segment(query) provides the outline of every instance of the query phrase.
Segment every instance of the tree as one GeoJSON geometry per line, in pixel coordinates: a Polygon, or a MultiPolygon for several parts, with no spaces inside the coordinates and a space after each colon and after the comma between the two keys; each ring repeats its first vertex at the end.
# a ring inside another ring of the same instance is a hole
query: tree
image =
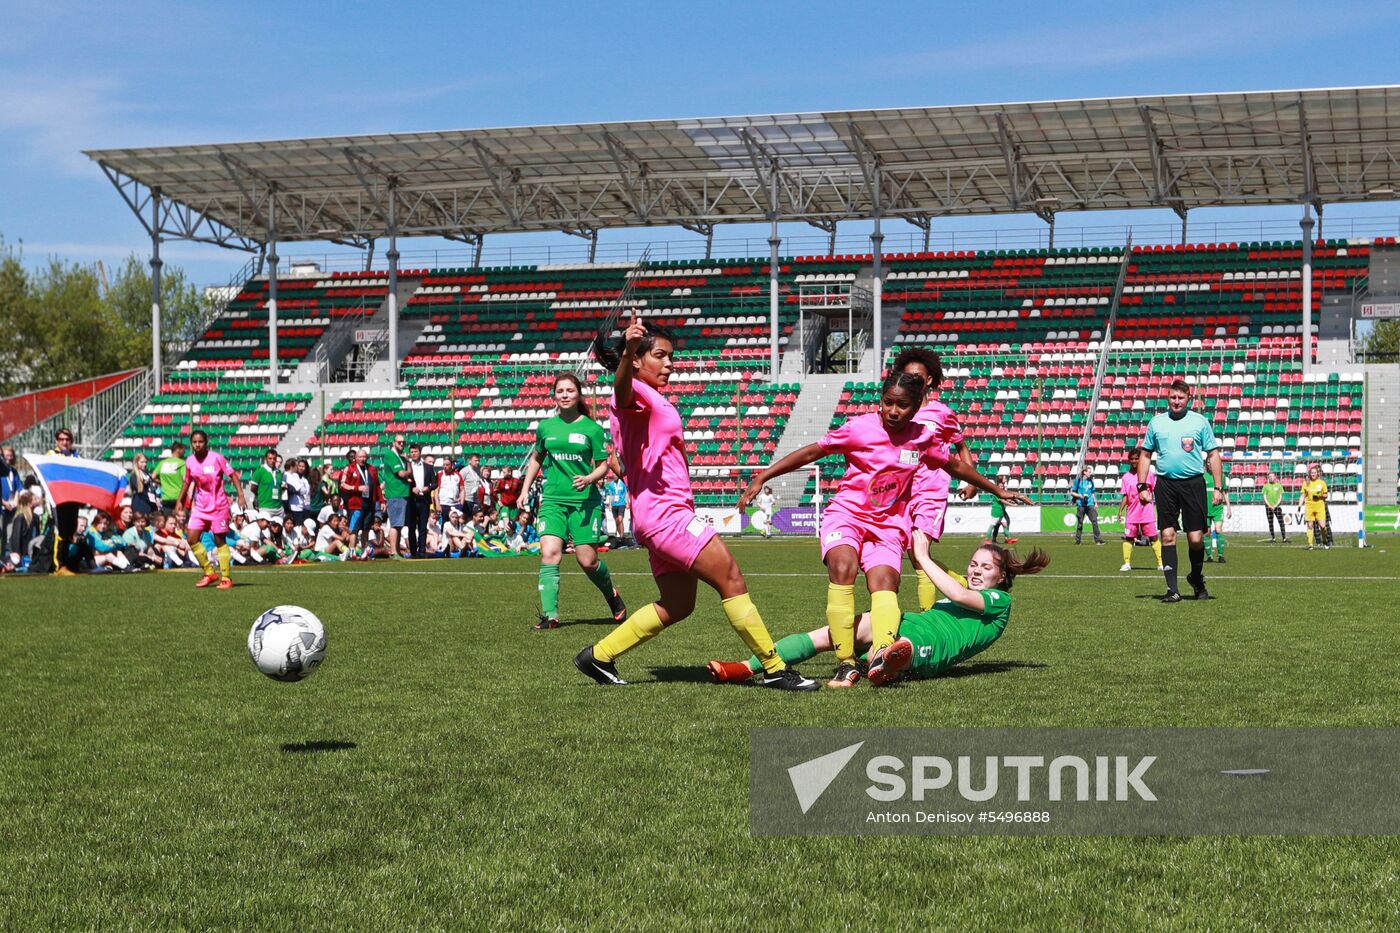
{"type": "MultiPolygon", "coordinates": [[[[132,366],[150,360],[151,282],[148,263],[133,255],[128,257],[113,278],[107,300],[123,323],[135,343],[132,366]]],[[[184,271],[178,267],[166,265],[162,267],[161,286],[161,318],[162,340],[166,345],[188,343],[201,335],[197,331],[207,305],[199,289],[188,281],[184,271]]]]}
{"type": "Polygon", "coordinates": [[[1368,362],[1394,361],[1400,353],[1400,321],[1392,320],[1380,320],[1375,322],[1373,328],[1362,341],[1362,347],[1368,362]]]}

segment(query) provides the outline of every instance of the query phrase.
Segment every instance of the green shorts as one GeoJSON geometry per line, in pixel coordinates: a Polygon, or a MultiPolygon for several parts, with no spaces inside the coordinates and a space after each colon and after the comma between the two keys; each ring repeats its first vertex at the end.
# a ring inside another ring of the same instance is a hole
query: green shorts
{"type": "Polygon", "coordinates": [[[536,526],[540,536],[555,536],[578,545],[591,545],[600,543],[604,540],[603,527],[603,507],[600,501],[587,501],[580,503],[573,503],[544,500],[540,505],[536,526]]]}
{"type": "Polygon", "coordinates": [[[1219,507],[1211,507],[1208,512],[1209,520],[1210,524],[1220,523],[1224,521],[1224,506],[1219,507]]]}

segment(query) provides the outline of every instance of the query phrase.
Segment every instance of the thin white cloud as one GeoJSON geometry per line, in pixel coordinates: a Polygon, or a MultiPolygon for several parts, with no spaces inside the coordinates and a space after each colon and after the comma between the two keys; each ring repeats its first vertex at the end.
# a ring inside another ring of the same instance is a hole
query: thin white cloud
{"type": "Polygon", "coordinates": [[[55,169],[65,174],[91,177],[92,165],[80,150],[93,144],[94,138],[110,134],[121,122],[126,111],[121,102],[117,83],[109,78],[70,77],[56,81],[45,77],[0,72],[0,140],[28,161],[55,169]]]}

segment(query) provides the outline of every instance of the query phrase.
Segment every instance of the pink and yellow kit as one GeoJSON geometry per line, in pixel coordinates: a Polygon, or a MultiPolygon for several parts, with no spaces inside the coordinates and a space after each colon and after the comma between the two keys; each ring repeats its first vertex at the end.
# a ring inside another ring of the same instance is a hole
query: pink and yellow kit
{"type": "Polygon", "coordinates": [[[197,532],[209,531],[218,534],[227,533],[230,522],[230,504],[225,488],[225,480],[233,475],[232,469],[225,458],[217,452],[207,451],[203,460],[198,460],[194,454],[189,455],[186,462],[187,474],[195,491],[193,504],[188,521],[189,530],[197,532]]]}

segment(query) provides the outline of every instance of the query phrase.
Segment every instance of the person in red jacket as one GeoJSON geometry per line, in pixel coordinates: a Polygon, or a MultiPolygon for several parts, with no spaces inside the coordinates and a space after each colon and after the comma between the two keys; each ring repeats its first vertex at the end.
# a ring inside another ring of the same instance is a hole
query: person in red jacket
{"type": "Polygon", "coordinates": [[[513,522],[518,514],[518,502],[521,486],[521,480],[514,475],[513,468],[506,466],[503,474],[496,482],[494,488],[494,494],[500,510],[513,522]]]}
{"type": "Polygon", "coordinates": [[[376,507],[382,495],[377,472],[368,462],[368,448],[357,451],[356,461],[343,468],[341,482],[341,492],[349,519],[349,531],[358,537],[361,547],[365,545],[376,507]]]}

